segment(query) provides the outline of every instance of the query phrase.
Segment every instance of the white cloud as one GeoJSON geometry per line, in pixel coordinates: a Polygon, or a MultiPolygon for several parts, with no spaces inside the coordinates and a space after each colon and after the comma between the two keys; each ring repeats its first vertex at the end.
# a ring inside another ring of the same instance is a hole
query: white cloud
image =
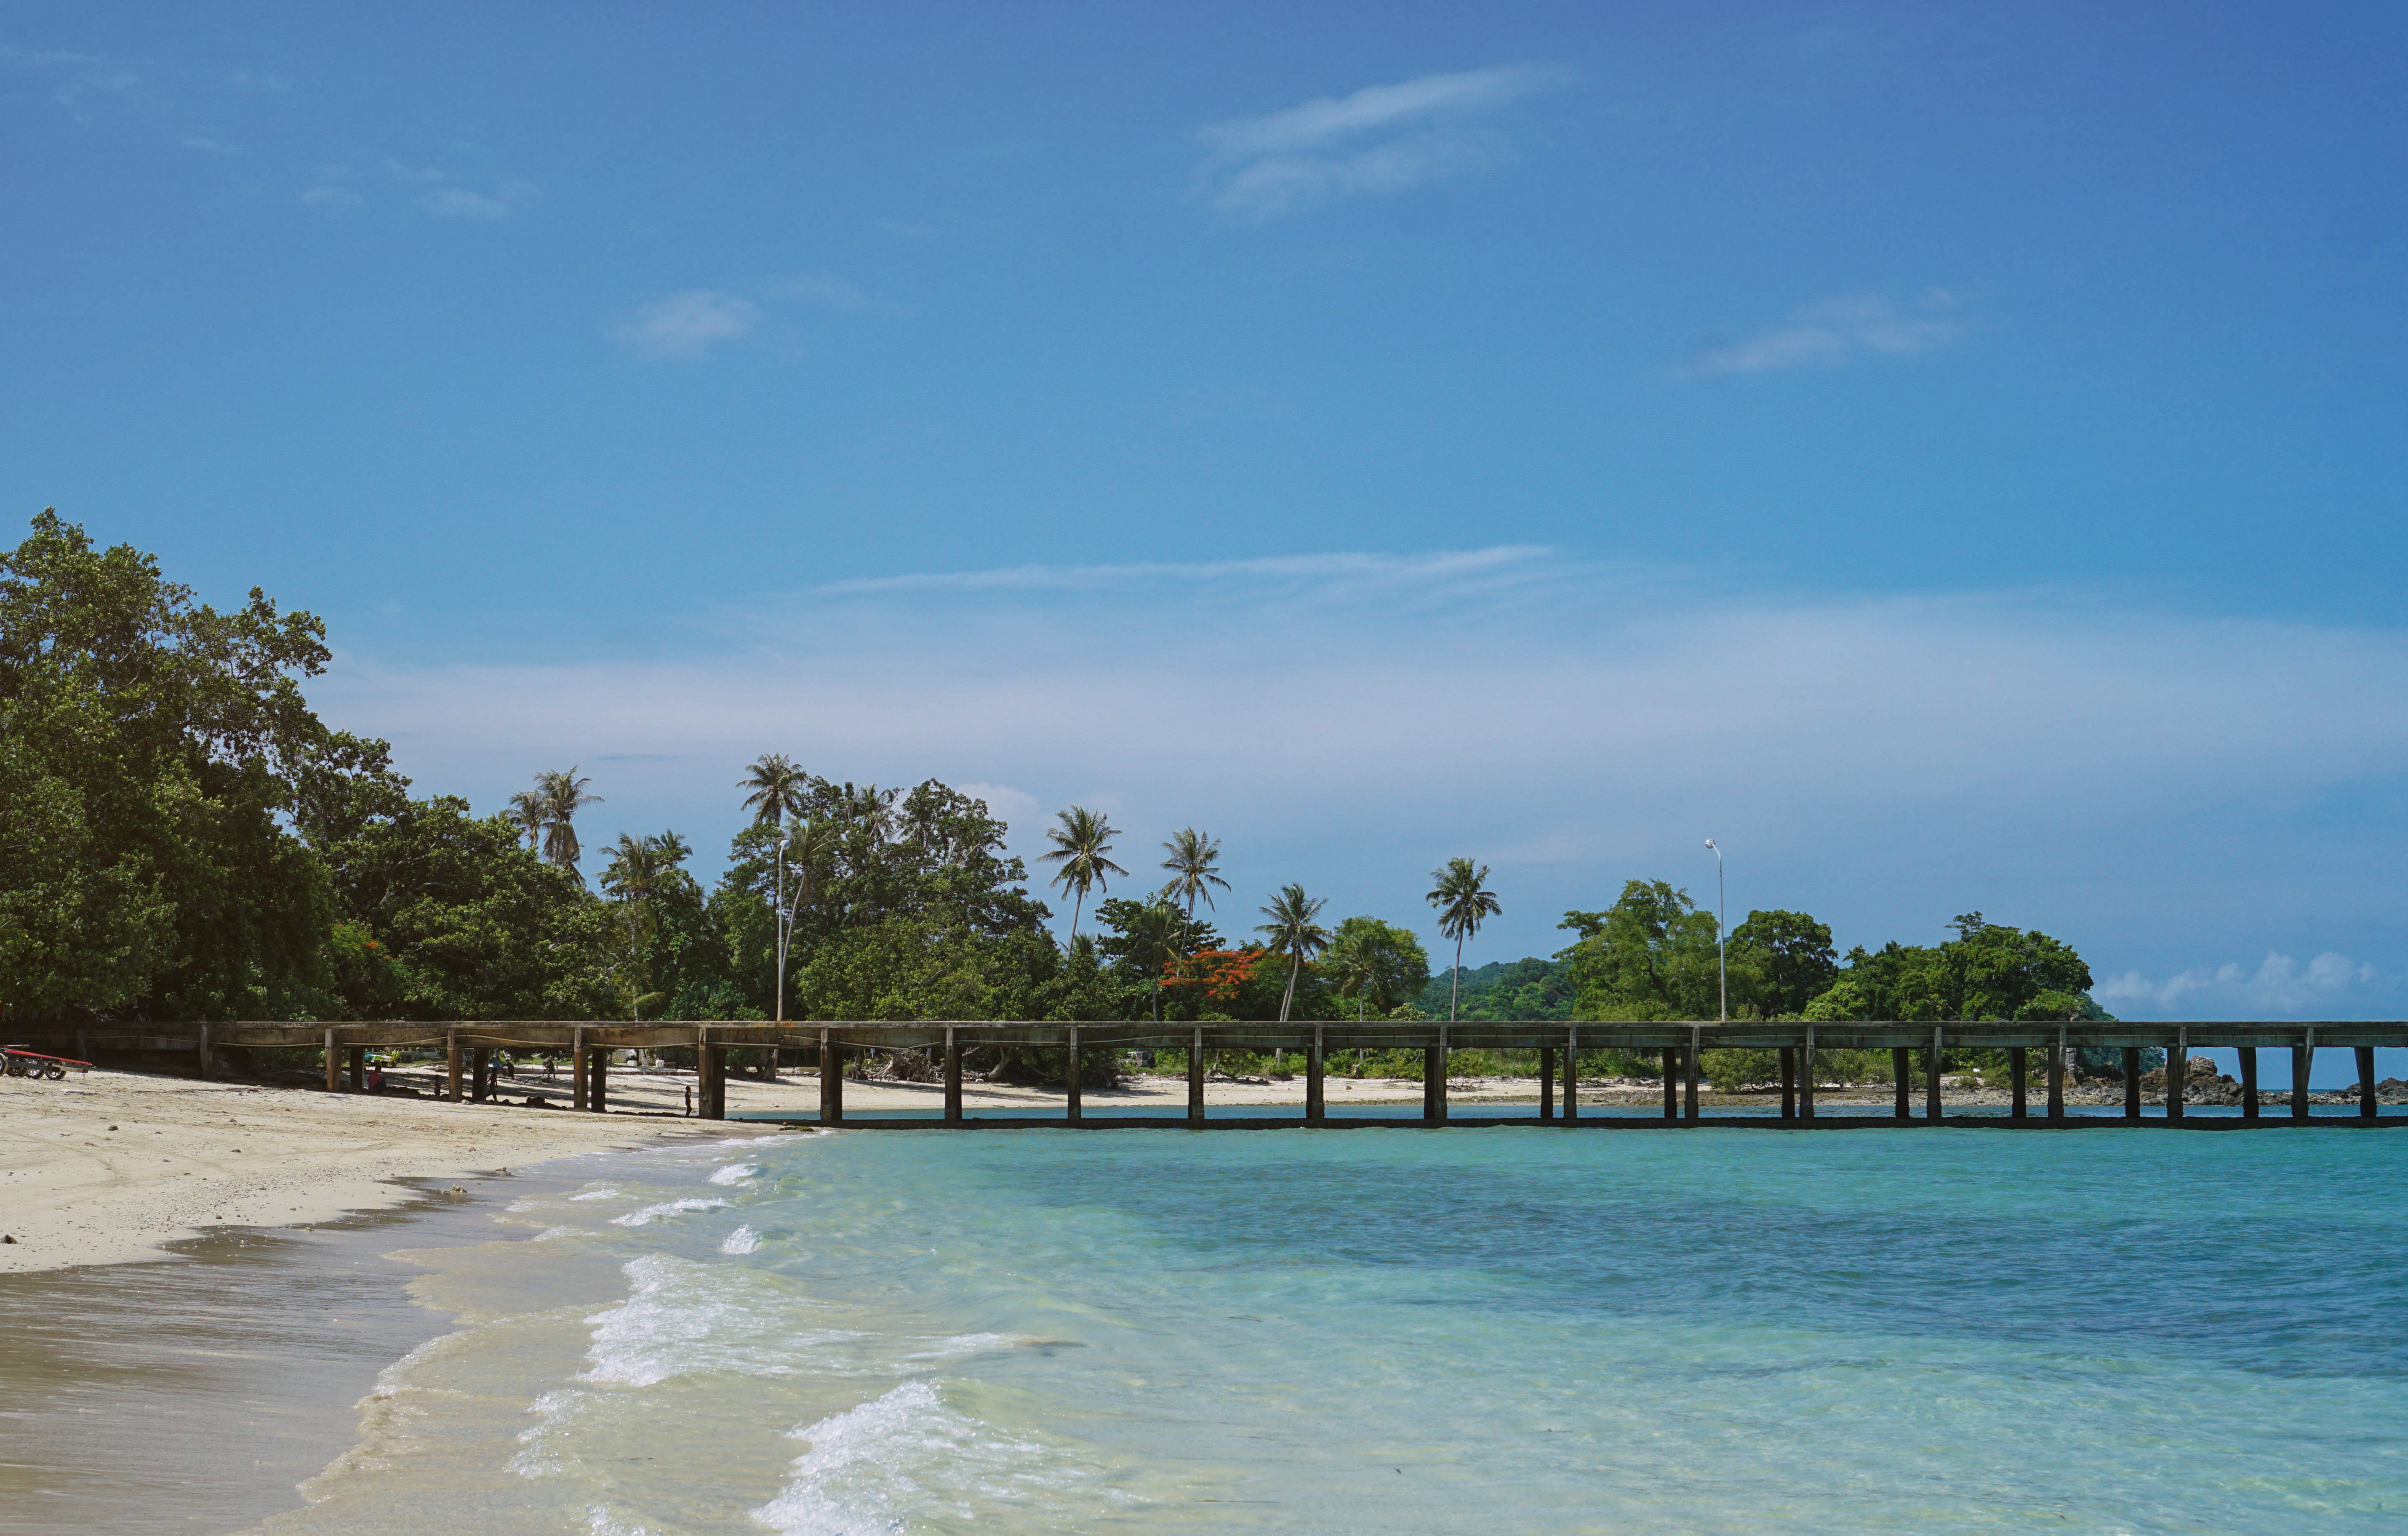
{"type": "Polygon", "coordinates": [[[437,167],[413,167],[395,161],[387,161],[387,169],[399,180],[421,189],[417,199],[422,209],[433,217],[492,221],[505,218],[519,205],[538,195],[538,189],[530,183],[515,179],[506,180],[489,194],[458,185],[447,172],[437,167]]]}
{"type": "Polygon", "coordinates": [[[615,338],[641,356],[687,361],[700,356],[717,343],[739,339],[752,333],[759,319],[758,307],[742,298],[714,290],[689,290],[673,294],[640,309],[633,322],[613,332],[615,338]]]}
{"type": "Polygon", "coordinates": [[[1829,298],[1798,312],[1784,323],[1737,343],[1701,349],[1689,358],[1682,371],[1693,377],[1759,373],[1809,366],[1833,366],[1867,353],[1912,358],[1958,340],[1966,332],[1956,295],[1934,287],[1905,305],[1873,294],[1829,298]]]}
{"type": "Polygon", "coordinates": [[[1335,197],[1396,192],[1498,162],[1511,151],[1506,137],[1474,120],[1499,106],[1565,83],[1563,70],[1516,65],[1468,72],[1429,75],[1394,84],[1370,87],[1343,97],[1320,98],[1266,115],[1207,125],[1197,134],[1211,151],[1198,179],[1213,206],[1234,216],[1259,220],[1304,208],[1335,197]]]}
{"type": "Polygon", "coordinates": [[[2345,1007],[2349,991],[2375,981],[2375,969],[2333,952],[2319,953],[2302,969],[2291,955],[2270,952],[2254,972],[2229,961],[2212,969],[2195,969],[2155,981],[2133,969],[2107,979],[2093,989],[2093,995],[2110,1008],[2197,1018],[2329,1015],[2345,1007]]]}
{"type": "Polygon", "coordinates": [[[822,274],[797,275],[780,285],[779,291],[784,295],[846,310],[861,310],[868,308],[869,300],[860,288],[841,278],[822,274]]]}

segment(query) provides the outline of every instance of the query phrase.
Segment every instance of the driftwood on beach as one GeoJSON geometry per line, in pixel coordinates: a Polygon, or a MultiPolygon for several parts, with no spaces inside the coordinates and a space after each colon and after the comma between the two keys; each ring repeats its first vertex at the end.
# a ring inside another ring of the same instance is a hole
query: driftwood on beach
{"type": "MultiPolygon", "coordinates": [[[[434,1047],[446,1053],[448,1098],[487,1096],[495,1051],[569,1056],[576,1110],[608,1111],[609,1053],[626,1048],[695,1050],[703,1116],[724,1118],[727,1051],[768,1048],[819,1055],[821,1124],[878,1125],[844,1117],[845,1059],[865,1051],[924,1050],[942,1064],[945,1123],[967,1124],[961,1094],[963,1055],[982,1045],[1063,1051],[1067,1064],[1088,1053],[1149,1047],[1188,1053],[1188,1120],[1205,1124],[1204,1066],[1211,1050],[1296,1051],[1306,1068],[1305,1124],[1327,1123],[1323,1087],[1329,1051],[1420,1049],[1425,1056],[1422,1122],[1447,1120],[1447,1057],[1453,1050],[1535,1050],[1540,1055],[1538,1121],[1580,1122],[1577,1053],[1608,1049],[1663,1056],[1663,1119],[1698,1121],[1700,1058],[1704,1051],[1740,1047],[1778,1053],[1782,1122],[1863,1125],[1864,1117],[1816,1116],[1814,1052],[1889,1048],[1897,1066],[1893,1120],[1915,1119],[1909,1052],[1925,1051],[1922,1120],[1942,1119],[1942,1055],[1948,1048],[2004,1049],[2012,1069],[2009,1123],[2065,1124],[2068,1068],[2081,1050],[2120,1051],[2126,1118],[2141,1117],[2143,1050],[2164,1050],[2165,1118],[2183,1120],[2191,1050],[2237,1047],[2242,1066],[2240,1125],[2265,1118],[2257,1079],[2259,1050],[2290,1051],[2292,1088],[2282,1097],[2289,1118],[2309,1118],[2308,1075],[2317,1048],[2350,1048],[2357,1058],[2358,1119],[2377,1119],[2374,1049],[2408,1046],[2408,1022],[1965,1023],[1756,1022],[1212,1023],[844,1022],[783,1025],[710,1022],[369,1021],[347,1023],[17,1023],[10,1028],[32,1043],[70,1046],[80,1058],[96,1050],[186,1053],[204,1075],[216,1050],[239,1047],[322,1049],[327,1090],[361,1092],[367,1050],[434,1047]],[[2028,1113],[2034,1066],[2042,1082],[2044,1113],[2028,1113]]],[[[1079,1078],[1066,1073],[1065,1120],[1089,1125],[1079,1078]]]]}

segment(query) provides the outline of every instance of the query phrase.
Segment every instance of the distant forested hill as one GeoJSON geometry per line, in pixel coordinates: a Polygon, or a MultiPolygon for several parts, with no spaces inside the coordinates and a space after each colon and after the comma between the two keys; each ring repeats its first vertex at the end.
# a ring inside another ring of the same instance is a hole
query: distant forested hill
{"type": "MultiPolygon", "coordinates": [[[[1568,963],[1527,957],[1512,962],[1497,962],[1463,971],[1457,1016],[1464,1020],[1570,1019],[1577,990],[1568,963]]],[[[1434,976],[1418,1001],[1419,1008],[1432,1018],[1443,1020],[1448,1014],[1450,972],[1442,970],[1434,976]]]]}

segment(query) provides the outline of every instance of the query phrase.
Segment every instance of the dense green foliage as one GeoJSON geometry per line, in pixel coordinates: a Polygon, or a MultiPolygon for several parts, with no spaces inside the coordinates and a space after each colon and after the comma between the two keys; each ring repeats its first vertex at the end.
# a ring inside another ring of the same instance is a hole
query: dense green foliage
{"type": "MultiPolygon", "coordinates": [[[[1564,961],[1527,957],[1513,962],[1496,962],[1461,971],[1458,1017],[1465,1021],[1570,1020],[1577,992],[1570,966],[1564,961]]],[[[1419,1011],[1432,1017],[1443,1017],[1448,1004],[1450,977],[1442,974],[1426,983],[1417,999],[1419,1011]]]]}

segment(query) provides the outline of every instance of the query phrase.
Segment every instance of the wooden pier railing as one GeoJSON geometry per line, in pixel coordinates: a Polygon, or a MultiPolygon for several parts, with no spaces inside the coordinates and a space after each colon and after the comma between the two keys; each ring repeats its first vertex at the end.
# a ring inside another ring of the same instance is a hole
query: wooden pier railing
{"type": "MultiPolygon", "coordinates": [[[[322,1049],[328,1091],[361,1091],[368,1049],[434,1047],[447,1053],[447,1098],[485,1097],[495,1050],[569,1055],[575,1109],[608,1111],[609,1053],[625,1048],[696,1050],[702,1116],[724,1119],[726,1052],[734,1047],[797,1050],[818,1054],[821,1124],[880,1125],[844,1119],[843,1068],[848,1053],[921,1049],[941,1056],[945,1124],[978,1124],[962,1111],[963,1053],[984,1044],[1064,1052],[1066,1063],[1089,1051],[1165,1048],[1188,1052],[1187,1120],[1205,1123],[1204,1064],[1211,1050],[1295,1051],[1305,1062],[1304,1124],[1326,1124],[1325,1065],[1330,1051],[1418,1049],[1424,1053],[1424,1123],[1447,1121],[1447,1055],[1457,1049],[1534,1050],[1540,1055],[1538,1121],[1581,1122],[1575,1053],[1605,1049],[1658,1055],[1664,1064],[1663,1120],[1698,1121],[1700,1053],[1733,1046],[1778,1052],[1782,1121],[1816,1121],[1814,1080],[1799,1065],[1819,1049],[1887,1049],[1893,1052],[1896,1120],[1912,1118],[1909,1052],[1926,1050],[1924,1119],[1942,1119],[1941,1054],[1950,1048],[2003,1048],[2011,1061],[2010,1120],[2066,1123],[2064,1090],[2070,1051],[2109,1048],[2122,1053],[2125,1116],[2141,1116],[2140,1052],[2150,1047],[2167,1051],[2167,1118],[2183,1119],[2189,1051],[2214,1047],[2239,1048],[2245,1123],[2262,1119],[2257,1052],[2272,1048],[2291,1052],[2288,1119],[2309,1118],[2308,1074],[2318,1048],[2355,1051],[2360,1121],[2376,1119],[2374,1049],[2408,1046],[2408,1022],[1997,1023],[1570,1023],[1542,1021],[1457,1023],[1028,1023],[973,1021],[793,1023],[663,1022],[33,1023],[0,1025],[7,1041],[90,1058],[93,1051],[189,1053],[206,1075],[214,1051],[231,1046],[322,1049]],[[2028,1113],[2030,1055],[2041,1053],[2045,1114],[2028,1113]]],[[[1066,1073],[1065,1119],[1088,1124],[1078,1075],[1066,1073]]]]}

